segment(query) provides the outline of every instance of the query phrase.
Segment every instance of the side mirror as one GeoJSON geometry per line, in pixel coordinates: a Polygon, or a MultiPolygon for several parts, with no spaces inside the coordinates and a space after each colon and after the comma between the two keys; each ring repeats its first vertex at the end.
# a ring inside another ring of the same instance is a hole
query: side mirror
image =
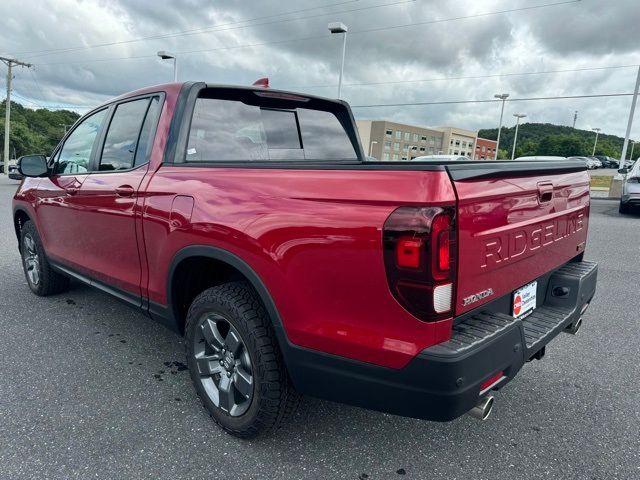
{"type": "Polygon", "coordinates": [[[629,173],[628,172],[629,168],[620,168],[622,169],[618,169],[618,173],[623,174],[629,173]]]}
{"type": "Polygon", "coordinates": [[[47,176],[49,172],[47,164],[47,158],[43,155],[27,155],[19,158],[17,162],[18,172],[25,177],[40,177],[47,176]]]}

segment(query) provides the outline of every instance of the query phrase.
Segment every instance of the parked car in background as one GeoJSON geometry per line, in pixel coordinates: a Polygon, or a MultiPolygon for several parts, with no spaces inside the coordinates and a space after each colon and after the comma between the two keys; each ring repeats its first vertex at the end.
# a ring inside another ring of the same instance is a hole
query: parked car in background
{"type": "Polygon", "coordinates": [[[551,161],[566,160],[567,158],[568,157],[556,156],[521,156],[523,157],[518,157],[514,160],[523,161],[551,161]]]}
{"type": "Polygon", "coordinates": [[[632,208],[635,207],[640,206],[640,161],[636,161],[633,165],[619,170],[619,173],[623,174],[624,178],[622,188],[622,193],[619,206],[619,212],[624,214],[629,213],[632,208]]]}
{"type": "Polygon", "coordinates": [[[457,155],[425,155],[423,156],[419,156],[412,159],[412,161],[439,161],[443,162],[450,161],[468,161],[472,160],[469,157],[457,155]]]}
{"type": "Polygon", "coordinates": [[[607,156],[599,155],[595,155],[597,156],[593,156],[593,158],[597,159],[601,164],[603,168],[618,168],[619,164],[619,162],[615,159],[611,157],[607,156]]]}
{"type": "Polygon", "coordinates": [[[20,173],[17,165],[15,164],[11,165],[10,163],[8,170],[8,177],[9,179],[18,180],[22,180],[23,176],[20,173]]]}
{"type": "Polygon", "coordinates": [[[571,156],[573,157],[568,157],[569,160],[576,160],[583,161],[587,167],[588,169],[592,169],[595,165],[595,163],[591,157],[579,156],[571,156]]]}

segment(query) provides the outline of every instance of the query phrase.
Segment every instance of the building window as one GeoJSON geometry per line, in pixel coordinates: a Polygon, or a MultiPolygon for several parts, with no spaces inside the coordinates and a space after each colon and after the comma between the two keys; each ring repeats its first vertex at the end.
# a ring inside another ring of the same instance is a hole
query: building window
{"type": "Polygon", "coordinates": [[[453,154],[453,150],[450,148],[448,151],[448,152],[450,155],[453,154]]]}
{"type": "Polygon", "coordinates": [[[481,148],[482,153],[485,153],[486,151],[486,146],[482,146],[482,150],[481,148]]]}
{"type": "Polygon", "coordinates": [[[411,137],[411,136],[410,132],[404,132],[404,140],[409,141],[411,137]]]}
{"type": "Polygon", "coordinates": [[[392,158],[393,158],[394,161],[398,161],[399,159],[399,155],[397,154],[393,154],[392,158]]]}
{"type": "Polygon", "coordinates": [[[420,152],[425,152],[425,147],[420,147],[420,152]]]}
{"type": "Polygon", "coordinates": [[[393,133],[393,131],[391,130],[387,130],[386,129],[385,134],[388,137],[392,137],[393,133]]]}
{"type": "Polygon", "coordinates": [[[408,151],[408,145],[404,144],[406,145],[403,145],[402,150],[404,152],[408,151]]]}
{"type": "Polygon", "coordinates": [[[455,146],[460,146],[460,140],[456,140],[455,142],[455,146]]]}
{"type": "Polygon", "coordinates": [[[456,150],[452,153],[455,155],[459,155],[460,154],[458,150],[456,150]]]}
{"type": "Polygon", "coordinates": [[[419,135],[417,133],[413,133],[413,137],[412,137],[414,142],[418,142],[419,139],[419,135]]]}
{"type": "Polygon", "coordinates": [[[425,136],[421,136],[421,140],[422,142],[426,142],[427,141],[427,137],[425,136]]]}
{"type": "Polygon", "coordinates": [[[407,157],[405,156],[404,156],[400,159],[403,161],[407,161],[407,157]]]}
{"type": "Polygon", "coordinates": [[[461,147],[464,148],[466,148],[467,144],[465,141],[462,141],[461,143],[461,147]]]}
{"type": "Polygon", "coordinates": [[[390,150],[391,148],[391,142],[387,141],[385,141],[384,144],[384,150],[390,150]]]}
{"type": "Polygon", "coordinates": [[[398,131],[395,132],[395,138],[397,139],[401,139],[402,132],[398,130],[398,131]]]}
{"type": "Polygon", "coordinates": [[[453,145],[454,144],[454,140],[452,138],[450,141],[450,145],[453,145]]]}
{"type": "Polygon", "coordinates": [[[398,142],[394,142],[394,146],[393,149],[396,150],[396,151],[400,149],[400,143],[398,142]]]}
{"type": "Polygon", "coordinates": [[[386,153],[386,151],[383,155],[383,160],[389,160],[390,158],[389,153],[386,153]]]}

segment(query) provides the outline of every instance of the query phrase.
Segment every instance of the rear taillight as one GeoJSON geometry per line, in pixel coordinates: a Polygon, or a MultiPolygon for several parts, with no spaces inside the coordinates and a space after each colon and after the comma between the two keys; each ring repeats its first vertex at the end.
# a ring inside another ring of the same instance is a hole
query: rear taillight
{"type": "Polygon", "coordinates": [[[456,237],[453,207],[401,207],[394,211],[385,222],[383,236],[385,266],[390,289],[396,299],[410,312],[423,321],[438,321],[451,316],[454,291],[456,248],[456,237]]]}

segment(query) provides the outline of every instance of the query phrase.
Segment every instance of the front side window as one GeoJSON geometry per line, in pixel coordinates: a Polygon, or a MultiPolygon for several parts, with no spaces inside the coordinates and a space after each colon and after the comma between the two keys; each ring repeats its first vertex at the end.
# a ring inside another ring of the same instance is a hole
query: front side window
{"type": "Polygon", "coordinates": [[[133,167],[141,129],[149,104],[149,97],[120,104],[117,106],[112,118],[106,136],[99,166],[99,171],[109,171],[130,169],[133,167]]]}
{"type": "Polygon", "coordinates": [[[106,115],[107,109],[103,109],[91,115],[83,120],[73,131],[65,141],[57,160],[56,171],[57,174],[81,174],[89,172],[89,164],[93,147],[101,127],[106,115]]]}
{"type": "Polygon", "coordinates": [[[311,160],[356,160],[357,155],[344,128],[336,116],[328,111],[303,108],[288,109],[266,108],[233,100],[209,98],[198,98],[194,110],[186,155],[186,162],[228,161],[311,160]]]}

